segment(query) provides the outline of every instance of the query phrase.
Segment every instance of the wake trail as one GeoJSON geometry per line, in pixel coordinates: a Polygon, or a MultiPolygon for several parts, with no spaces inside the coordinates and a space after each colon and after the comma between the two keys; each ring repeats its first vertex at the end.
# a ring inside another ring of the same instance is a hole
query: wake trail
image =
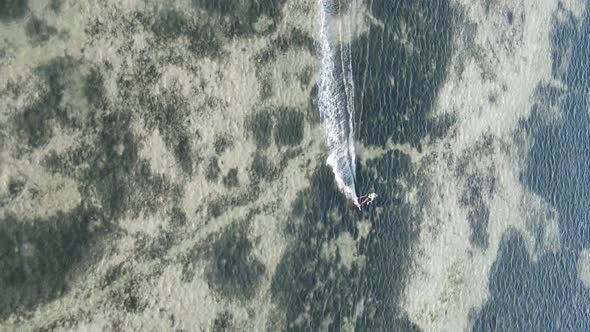
{"type": "Polygon", "coordinates": [[[351,24],[346,24],[341,20],[335,25],[333,21],[333,5],[332,0],[319,0],[320,10],[320,45],[319,49],[320,69],[318,89],[320,119],[325,132],[326,143],[329,150],[329,155],[326,163],[332,168],[338,188],[344,195],[360,208],[355,188],[356,166],[356,157],[354,139],[354,89],[350,46],[344,35],[351,36],[351,24]]]}

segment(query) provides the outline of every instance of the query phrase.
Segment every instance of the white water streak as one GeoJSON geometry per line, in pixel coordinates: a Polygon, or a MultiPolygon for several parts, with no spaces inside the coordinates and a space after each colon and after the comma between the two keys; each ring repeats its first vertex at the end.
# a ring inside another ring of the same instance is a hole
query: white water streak
{"type": "Polygon", "coordinates": [[[351,22],[340,19],[336,25],[333,18],[333,5],[331,0],[319,0],[321,21],[320,30],[320,46],[319,111],[326,138],[326,143],[330,151],[327,162],[334,172],[336,182],[340,191],[358,207],[359,205],[355,187],[356,158],[355,154],[354,135],[354,90],[349,40],[351,35],[351,22]]]}

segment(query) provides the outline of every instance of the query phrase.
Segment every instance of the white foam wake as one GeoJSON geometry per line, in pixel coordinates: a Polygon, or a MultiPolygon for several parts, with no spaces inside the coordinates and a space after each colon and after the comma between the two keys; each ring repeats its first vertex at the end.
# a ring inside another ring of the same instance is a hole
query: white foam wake
{"type": "Polygon", "coordinates": [[[325,131],[326,143],[330,152],[326,162],[334,172],[336,182],[340,191],[359,208],[355,187],[355,176],[356,158],[355,154],[353,121],[354,117],[354,87],[352,77],[352,70],[350,48],[349,44],[343,36],[350,36],[351,25],[339,20],[339,24],[333,24],[333,8],[332,0],[318,0],[320,7],[320,43],[319,52],[320,64],[319,87],[319,110],[322,124],[325,131]]]}

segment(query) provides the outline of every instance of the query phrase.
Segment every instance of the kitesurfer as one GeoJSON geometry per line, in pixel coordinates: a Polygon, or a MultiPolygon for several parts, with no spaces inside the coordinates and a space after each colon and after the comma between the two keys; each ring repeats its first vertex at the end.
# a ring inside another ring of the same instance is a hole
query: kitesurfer
{"type": "Polygon", "coordinates": [[[365,205],[370,205],[373,201],[374,199],[378,197],[378,194],[374,193],[369,193],[369,194],[359,197],[360,201],[361,199],[360,206],[367,204],[365,205]]]}

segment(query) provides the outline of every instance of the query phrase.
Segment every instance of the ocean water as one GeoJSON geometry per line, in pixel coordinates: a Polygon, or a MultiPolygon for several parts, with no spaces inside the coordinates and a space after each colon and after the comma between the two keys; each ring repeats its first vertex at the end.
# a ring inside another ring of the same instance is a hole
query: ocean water
{"type": "Polygon", "coordinates": [[[429,1],[333,0],[329,22],[348,33],[331,36],[330,47],[351,52],[335,60],[349,59],[343,74],[324,76],[320,6],[317,1],[279,0],[252,1],[222,0],[97,2],[0,0],[0,295],[0,330],[338,331],[590,330],[590,104],[590,25],[587,1],[429,1]],[[345,151],[346,187],[360,195],[375,191],[380,197],[359,211],[338,185],[338,168],[326,162],[332,152],[345,151]],[[327,141],[325,107],[347,111],[342,151],[327,141]]]}
{"type": "MultiPolygon", "coordinates": [[[[589,194],[588,185],[590,179],[588,151],[590,144],[590,127],[587,95],[583,92],[589,89],[590,60],[588,39],[590,28],[587,15],[578,31],[567,25],[554,33],[554,47],[568,47],[568,43],[572,43],[569,64],[561,76],[567,89],[562,106],[563,121],[559,124],[551,123],[544,125],[538,114],[533,114],[523,126],[535,137],[535,143],[527,157],[527,170],[522,179],[529,189],[537,193],[557,209],[560,232],[560,249],[558,253],[545,254],[536,262],[532,262],[518,234],[506,234],[501,246],[498,259],[494,264],[490,278],[491,299],[478,315],[474,326],[474,330],[506,329],[561,330],[582,331],[588,329],[590,313],[587,284],[580,280],[578,270],[583,262],[578,260],[582,251],[590,245],[590,235],[587,198],[589,194]]],[[[550,96],[555,91],[546,91],[550,96]]]]}

